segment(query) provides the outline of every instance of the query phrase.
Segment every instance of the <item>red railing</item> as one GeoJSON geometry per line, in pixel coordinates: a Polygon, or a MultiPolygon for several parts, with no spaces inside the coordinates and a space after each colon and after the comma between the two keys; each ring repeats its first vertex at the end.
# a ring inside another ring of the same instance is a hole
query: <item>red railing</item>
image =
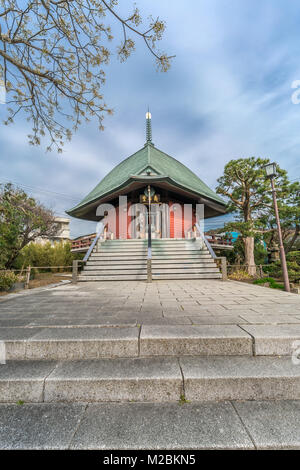
{"type": "Polygon", "coordinates": [[[224,238],[224,236],[216,235],[206,235],[206,237],[210,244],[214,245],[232,245],[232,239],[230,238],[224,238]]]}
{"type": "MultiPolygon", "coordinates": [[[[76,240],[72,240],[71,243],[71,249],[74,250],[88,250],[96,236],[96,234],[88,237],[86,237],[76,240]]],[[[224,236],[214,235],[206,235],[206,238],[210,244],[215,245],[225,245],[229,246],[233,245],[232,240],[233,239],[228,238],[224,238],[224,236]]]]}
{"type": "Polygon", "coordinates": [[[72,240],[71,243],[71,250],[77,250],[84,249],[88,249],[95,238],[96,236],[96,234],[94,235],[76,240],[72,240]]]}

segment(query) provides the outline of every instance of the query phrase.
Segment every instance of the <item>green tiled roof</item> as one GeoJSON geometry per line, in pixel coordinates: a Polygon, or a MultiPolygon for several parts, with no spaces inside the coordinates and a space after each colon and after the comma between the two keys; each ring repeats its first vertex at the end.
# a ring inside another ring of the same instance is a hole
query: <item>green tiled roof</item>
{"type": "Polygon", "coordinates": [[[225,206],[225,202],[213,191],[194,173],[183,164],[177,160],[158,149],[148,142],[143,148],[124,160],[108,173],[90,193],[76,206],[66,212],[71,215],[75,211],[81,208],[89,203],[101,198],[108,194],[113,192],[124,185],[132,176],[140,175],[144,173],[147,178],[146,171],[149,166],[152,172],[160,176],[169,178],[176,185],[191,191],[201,196],[207,197],[225,206]]]}

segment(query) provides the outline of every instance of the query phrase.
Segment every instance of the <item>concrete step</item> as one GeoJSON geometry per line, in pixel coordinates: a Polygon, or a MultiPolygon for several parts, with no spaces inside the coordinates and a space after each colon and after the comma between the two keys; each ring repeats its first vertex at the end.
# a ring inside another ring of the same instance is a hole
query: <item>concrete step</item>
{"type": "Polygon", "coordinates": [[[146,402],[167,402],[178,401],[183,394],[187,400],[199,401],[258,400],[300,399],[300,368],[287,357],[250,357],[244,356],[219,357],[174,357],[124,358],[72,361],[8,361],[0,367],[0,401],[5,403],[18,401],[31,402],[127,402],[133,401],[146,402]]]}

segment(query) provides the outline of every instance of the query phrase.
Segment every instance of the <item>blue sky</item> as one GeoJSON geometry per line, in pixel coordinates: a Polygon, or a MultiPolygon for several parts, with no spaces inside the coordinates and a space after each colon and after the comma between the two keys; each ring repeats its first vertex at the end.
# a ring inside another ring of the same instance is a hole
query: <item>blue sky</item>
{"type": "MultiPolygon", "coordinates": [[[[120,63],[114,54],[106,69],[107,82],[103,90],[106,102],[114,109],[114,115],[104,120],[105,130],[100,133],[94,123],[82,126],[71,142],[65,146],[63,154],[45,153],[43,146],[35,148],[28,145],[26,136],[30,130],[21,118],[12,126],[0,126],[0,182],[12,181],[23,185],[25,189],[60,215],[78,202],[119,162],[143,146],[145,139],[145,112],[149,104],[152,115],[153,139],[156,146],[183,162],[213,188],[225,165],[230,159],[251,156],[269,157],[288,170],[291,179],[300,179],[300,106],[291,102],[292,82],[300,79],[300,6],[298,2],[283,0],[189,0],[189,2],[160,0],[136,0],[146,18],[151,13],[154,17],[159,16],[167,22],[167,29],[160,48],[170,54],[176,54],[170,71],[165,74],[157,72],[153,59],[146,50],[142,42],[137,42],[136,52],[126,63],[120,63]]],[[[94,230],[94,224],[72,219],[70,234],[74,237],[94,230]]],[[[0,118],[5,117],[5,105],[0,105],[0,118]]],[[[122,6],[119,11],[125,12],[126,8],[122,6]]],[[[113,48],[118,44],[117,36],[113,48]]]]}

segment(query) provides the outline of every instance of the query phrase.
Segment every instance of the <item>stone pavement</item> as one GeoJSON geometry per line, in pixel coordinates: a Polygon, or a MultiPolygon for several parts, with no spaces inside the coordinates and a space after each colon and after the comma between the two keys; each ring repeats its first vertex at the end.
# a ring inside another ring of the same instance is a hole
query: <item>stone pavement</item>
{"type": "Polygon", "coordinates": [[[68,404],[64,403],[48,404],[43,403],[18,405],[14,404],[0,404],[0,449],[165,449],[300,449],[300,401],[286,400],[288,401],[266,401],[199,403],[195,402],[182,404],[176,403],[155,404],[151,403],[126,403],[92,404],[82,403],[68,404]]]}
{"type": "Polygon", "coordinates": [[[17,327],[28,328],[82,326],[88,327],[103,326],[169,325],[258,325],[251,328],[251,334],[258,335],[264,331],[264,325],[294,325],[281,331],[300,329],[300,296],[276,290],[234,281],[223,282],[218,280],[185,280],[183,281],[157,281],[150,284],[142,281],[122,281],[88,282],[75,284],[68,284],[40,289],[30,290],[26,293],[16,294],[0,297],[0,328],[9,327],[17,327]]]}

